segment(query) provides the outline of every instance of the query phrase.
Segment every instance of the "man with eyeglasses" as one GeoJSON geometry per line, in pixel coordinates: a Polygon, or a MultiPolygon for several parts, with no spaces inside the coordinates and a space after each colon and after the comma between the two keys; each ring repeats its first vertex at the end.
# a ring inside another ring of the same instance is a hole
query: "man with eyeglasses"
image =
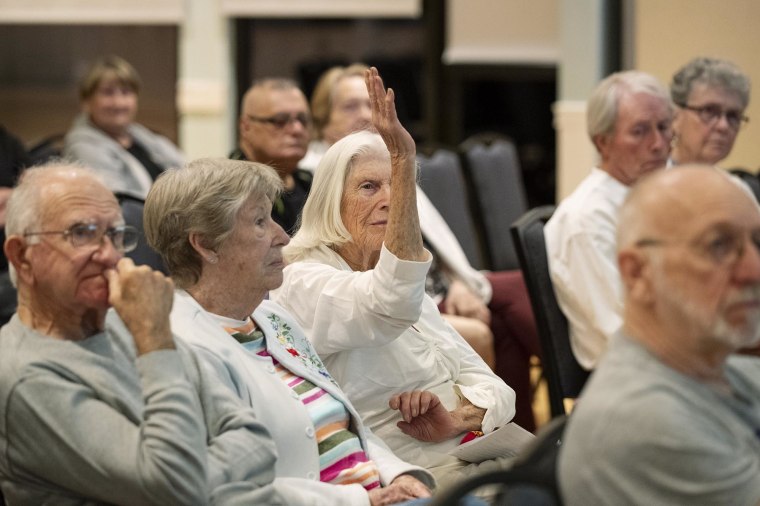
{"type": "Polygon", "coordinates": [[[281,78],[268,78],[254,82],[242,98],[238,125],[239,131],[239,146],[229,157],[233,159],[254,161],[272,166],[279,173],[284,185],[284,191],[272,206],[272,217],[290,236],[294,233],[298,218],[311,188],[312,174],[298,167],[299,162],[304,158],[311,138],[310,132],[311,118],[306,98],[293,80],[281,78]]]}
{"type": "Polygon", "coordinates": [[[760,211],[751,197],[711,166],[685,166],[655,173],[637,184],[621,209],[618,226],[617,260],[625,292],[624,327],[612,338],[607,354],[601,359],[568,423],[559,457],[558,476],[564,501],[566,505],[609,504],[760,504],[760,363],[756,357],[734,355],[737,350],[760,345],[760,211]]]}
{"type": "Polygon", "coordinates": [[[545,234],[550,273],[559,305],[568,320],[572,349],[580,365],[586,369],[592,369],[606,348],[608,337],[618,330],[622,323],[623,292],[615,258],[615,233],[618,211],[631,186],[643,175],[665,167],[670,149],[673,109],[668,92],[653,76],[639,71],[627,71],[613,74],[602,81],[592,93],[587,105],[587,126],[589,135],[601,158],[600,163],[559,206],[545,228],[545,234]]]}
{"type": "Polygon", "coordinates": [[[0,333],[0,486],[8,504],[114,503],[119,504],[220,504],[237,500],[252,504],[271,503],[275,455],[271,439],[250,411],[199,366],[194,356],[171,335],[169,317],[173,299],[173,283],[162,274],[121,257],[137,245],[137,230],[125,225],[115,196],[90,171],[75,166],[55,164],[26,170],[8,202],[5,249],[18,290],[18,311],[0,333]]]}
{"type": "Polygon", "coordinates": [[[677,106],[673,124],[674,140],[670,161],[672,165],[691,163],[699,163],[716,165],[729,155],[742,125],[750,120],[743,114],[749,102],[750,94],[750,80],[740,69],[730,62],[720,59],[700,57],[692,60],[674,74],[670,88],[672,100],[677,106]]]}

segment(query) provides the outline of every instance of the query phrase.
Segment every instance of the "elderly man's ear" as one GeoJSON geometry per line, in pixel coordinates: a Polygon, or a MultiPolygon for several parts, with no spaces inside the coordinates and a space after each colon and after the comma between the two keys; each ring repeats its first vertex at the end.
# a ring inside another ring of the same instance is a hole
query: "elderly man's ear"
{"type": "Polygon", "coordinates": [[[31,280],[31,267],[28,258],[29,249],[26,241],[23,237],[16,235],[11,235],[6,240],[3,247],[8,262],[13,265],[19,279],[23,279],[28,284],[31,280]]]}
{"type": "Polygon", "coordinates": [[[646,305],[653,303],[652,268],[651,262],[647,255],[635,249],[622,250],[618,254],[618,265],[624,288],[627,300],[635,301],[639,304],[646,305]]]}

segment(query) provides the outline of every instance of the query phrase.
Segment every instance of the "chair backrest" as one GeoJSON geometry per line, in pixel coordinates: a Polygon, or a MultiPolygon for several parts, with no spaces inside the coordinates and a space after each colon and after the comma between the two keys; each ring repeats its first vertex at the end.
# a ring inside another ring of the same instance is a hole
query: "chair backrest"
{"type": "Polygon", "coordinates": [[[750,172],[746,170],[739,168],[729,169],[729,173],[743,181],[752,191],[756,199],[760,202],[760,180],[757,175],[750,172]]]}
{"type": "Polygon", "coordinates": [[[431,155],[417,154],[420,170],[419,185],[441,215],[454,234],[465,253],[470,264],[477,269],[485,268],[480,245],[480,237],[471,213],[467,195],[467,188],[458,154],[452,150],[437,149],[431,155]]]}
{"type": "Polygon", "coordinates": [[[528,210],[523,180],[515,146],[509,139],[501,138],[474,137],[462,143],[461,150],[466,169],[472,181],[485,231],[491,270],[508,270],[517,269],[519,265],[512,239],[509,232],[509,226],[528,210]]]}
{"type": "Polygon", "coordinates": [[[469,478],[441,491],[430,504],[434,506],[454,506],[469,493],[482,486],[489,485],[499,486],[497,495],[491,504],[502,506],[553,506],[562,504],[557,477],[557,461],[568,416],[562,416],[554,419],[539,430],[534,440],[514,460],[511,469],[487,472],[469,478]]]}
{"type": "Polygon", "coordinates": [[[571,347],[567,320],[557,302],[549,271],[544,234],[544,226],[555,210],[553,206],[542,206],[529,211],[514,223],[511,228],[512,233],[536,320],[542,351],[542,367],[547,380],[551,414],[557,416],[565,413],[564,399],[577,397],[590,374],[578,364],[571,347]]]}
{"type": "Polygon", "coordinates": [[[143,215],[144,201],[131,195],[117,194],[125,224],[133,226],[139,231],[139,239],[137,247],[132,251],[125,255],[133,260],[136,265],[147,265],[154,269],[162,272],[167,275],[168,272],[159,254],[149,247],[145,238],[143,224],[143,215]]]}

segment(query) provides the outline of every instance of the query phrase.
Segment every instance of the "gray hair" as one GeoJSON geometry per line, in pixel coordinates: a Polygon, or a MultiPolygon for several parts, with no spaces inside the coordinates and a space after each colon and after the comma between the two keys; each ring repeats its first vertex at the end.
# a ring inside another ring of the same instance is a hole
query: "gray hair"
{"type": "Polygon", "coordinates": [[[624,94],[633,94],[644,93],[660,99],[667,104],[672,113],[674,107],[667,90],[654,76],[640,71],[625,71],[612,74],[599,83],[592,93],[587,106],[587,124],[588,134],[593,143],[597,136],[610,134],[614,131],[617,120],[619,103],[624,94]]]}
{"type": "Polygon", "coordinates": [[[750,78],[730,61],[714,58],[698,57],[691,60],[674,74],[670,87],[671,96],[674,103],[680,106],[686,105],[695,84],[703,84],[711,88],[720,88],[726,91],[737,95],[742,103],[742,107],[746,108],[749,102],[750,94],[750,78]]]}
{"type": "Polygon", "coordinates": [[[357,159],[366,156],[389,156],[387,148],[380,135],[366,130],[348,135],[331,146],[321,160],[317,168],[310,192],[300,218],[300,227],[288,245],[282,250],[287,261],[294,262],[303,259],[309,251],[325,247],[332,248],[353,240],[341,217],[341,204],[345,182],[357,159]]]}
{"type": "MultiPolygon", "coordinates": [[[[28,168],[24,170],[6,205],[6,216],[5,233],[7,238],[13,235],[21,236],[30,231],[43,228],[42,218],[45,202],[42,196],[50,184],[50,179],[63,177],[74,178],[81,177],[90,178],[103,183],[100,177],[92,170],[80,164],[60,159],[54,159],[44,164],[28,168]]],[[[14,286],[16,286],[17,275],[14,267],[9,262],[9,276],[14,286]]]]}
{"type": "Polygon", "coordinates": [[[189,234],[198,232],[203,238],[205,247],[217,250],[233,231],[238,213],[248,198],[268,198],[274,202],[282,189],[282,182],[272,167],[260,163],[219,158],[203,158],[189,163],[184,168],[168,170],[161,174],[152,187],[147,197],[144,209],[144,222],[145,234],[148,244],[161,255],[177,286],[187,288],[197,283],[202,272],[202,259],[189,242],[189,234]]]}

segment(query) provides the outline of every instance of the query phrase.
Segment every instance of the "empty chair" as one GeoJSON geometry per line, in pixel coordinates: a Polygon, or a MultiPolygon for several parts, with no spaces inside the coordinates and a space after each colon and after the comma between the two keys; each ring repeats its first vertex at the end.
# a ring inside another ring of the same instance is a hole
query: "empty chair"
{"type": "Polygon", "coordinates": [[[149,247],[144,235],[143,216],[144,200],[125,194],[115,194],[120,204],[120,205],[125,224],[135,227],[139,232],[139,239],[137,247],[132,251],[125,254],[125,256],[131,258],[136,265],[147,265],[168,275],[168,271],[165,266],[159,254],[149,247]]]}
{"type": "Polygon", "coordinates": [[[454,234],[465,253],[470,264],[477,269],[485,268],[481,250],[481,239],[472,216],[468,200],[466,184],[458,155],[453,151],[445,149],[438,149],[429,156],[418,153],[417,158],[420,168],[419,185],[454,234]]]}
{"type": "Polygon", "coordinates": [[[542,206],[529,211],[512,225],[511,230],[536,320],[542,351],[542,367],[547,380],[551,414],[554,418],[565,413],[564,398],[577,398],[590,373],[580,366],[575,357],[571,348],[567,320],[558,305],[549,272],[544,233],[545,224],[554,212],[554,206],[542,206]]]}
{"type": "Polygon", "coordinates": [[[506,270],[517,269],[519,265],[508,227],[527,210],[527,201],[520,167],[515,146],[511,141],[505,138],[481,136],[475,136],[462,143],[461,149],[466,168],[472,181],[485,231],[486,241],[491,270],[506,270]]]}

